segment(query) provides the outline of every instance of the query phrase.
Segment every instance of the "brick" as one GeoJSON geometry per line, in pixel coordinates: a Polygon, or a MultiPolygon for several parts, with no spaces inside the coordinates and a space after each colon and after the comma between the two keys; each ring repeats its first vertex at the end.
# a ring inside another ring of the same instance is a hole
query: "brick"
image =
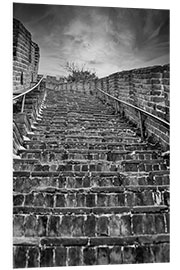
{"type": "Polygon", "coordinates": [[[78,247],[71,247],[70,249],[69,247],[69,252],[68,265],[71,266],[77,266],[81,265],[81,249],[78,247]]]}
{"type": "Polygon", "coordinates": [[[110,264],[122,264],[122,258],[121,247],[117,246],[119,247],[114,247],[110,250],[109,255],[110,260],[110,264]]]}
{"type": "Polygon", "coordinates": [[[96,253],[94,248],[88,247],[86,248],[84,248],[83,253],[83,261],[85,265],[95,265],[97,260],[96,257],[96,253]]]}
{"type": "Polygon", "coordinates": [[[63,247],[57,247],[55,250],[55,266],[66,266],[67,254],[67,248],[63,247]]]}
{"type": "Polygon", "coordinates": [[[156,214],[155,217],[155,223],[156,233],[164,233],[165,231],[165,227],[164,218],[163,214],[156,214]]]}
{"type": "Polygon", "coordinates": [[[157,263],[161,263],[170,262],[170,255],[169,244],[167,243],[168,244],[164,243],[166,244],[162,244],[154,246],[153,247],[152,249],[155,257],[155,262],[157,263]]]}
{"type": "Polygon", "coordinates": [[[21,194],[17,194],[19,195],[14,195],[13,198],[13,205],[16,206],[21,206],[23,204],[24,200],[24,196],[21,194]]]}
{"type": "Polygon", "coordinates": [[[138,167],[136,163],[125,163],[124,166],[124,171],[128,171],[126,172],[130,171],[134,171],[137,172],[138,171],[138,167]]]}
{"type": "Polygon", "coordinates": [[[131,233],[131,220],[129,215],[123,215],[125,216],[121,216],[120,221],[120,234],[124,236],[130,235],[131,233]]]}
{"type": "MultiPolygon", "coordinates": [[[[127,192],[126,195],[126,202],[127,206],[134,206],[135,204],[135,194],[131,192],[127,192]]],[[[137,202],[137,197],[136,200],[137,202]]]]}
{"type": "Polygon", "coordinates": [[[164,204],[168,206],[170,205],[170,193],[167,191],[165,191],[163,195],[164,195],[164,204]]]}
{"type": "Polygon", "coordinates": [[[151,251],[150,247],[142,246],[138,246],[137,248],[136,246],[135,255],[136,253],[135,258],[136,263],[153,263],[154,261],[154,257],[151,251]]]}
{"type": "Polygon", "coordinates": [[[109,252],[108,248],[102,247],[103,248],[98,248],[97,251],[97,264],[100,265],[108,265],[109,263],[109,252]]]}
{"type": "Polygon", "coordinates": [[[131,247],[125,246],[122,251],[123,259],[123,263],[126,264],[132,264],[136,262],[135,248],[133,247],[131,247]]]}
{"type": "Polygon", "coordinates": [[[42,249],[40,253],[40,267],[50,267],[54,266],[53,263],[53,249],[51,248],[44,248],[46,249],[42,249]]]}
{"type": "Polygon", "coordinates": [[[97,194],[97,205],[102,207],[103,206],[108,206],[108,195],[106,194],[99,193],[101,194],[97,194]]]}
{"type": "Polygon", "coordinates": [[[15,247],[14,252],[14,257],[13,268],[25,268],[26,264],[26,260],[27,248],[23,246],[21,246],[17,247],[19,246],[15,247]]]}
{"type": "Polygon", "coordinates": [[[75,182],[75,187],[78,188],[82,187],[84,182],[83,180],[85,180],[81,178],[83,177],[76,177],[75,182]]]}
{"type": "Polygon", "coordinates": [[[65,195],[63,194],[57,194],[56,197],[56,207],[65,207],[65,195]]]}
{"type": "MultiPolygon", "coordinates": [[[[83,176],[83,187],[90,187],[91,179],[89,176],[85,176],[84,178],[83,176]]],[[[90,166],[91,166],[91,165],[90,164],[90,166]]]]}
{"type": "Polygon", "coordinates": [[[108,231],[109,221],[107,217],[105,216],[101,216],[98,218],[97,225],[97,231],[98,235],[105,236],[107,236],[109,234],[108,231]]]}
{"type": "Polygon", "coordinates": [[[84,217],[82,216],[76,216],[72,218],[72,236],[83,236],[84,232],[84,217]]]}
{"type": "Polygon", "coordinates": [[[28,215],[25,220],[25,236],[30,237],[36,236],[36,221],[37,219],[35,215],[28,215]]]}
{"type": "Polygon", "coordinates": [[[34,206],[44,206],[45,202],[45,199],[43,194],[41,193],[36,193],[35,195],[34,202],[34,206]]]}
{"type": "Polygon", "coordinates": [[[66,181],[66,177],[65,177],[61,175],[60,175],[57,180],[58,184],[58,187],[61,188],[65,187],[66,181]]]}
{"type": "Polygon", "coordinates": [[[120,234],[120,220],[119,216],[112,215],[110,218],[109,223],[109,232],[110,236],[119,236],[120,234]]]}
{"type": "Polygon", "coordinates": [[[50,207],[53,208],[54,204],[54,195],[52,194],[46,194],[45,199],[45,203],[46,207],[50,207]]]}
{"type": "Polygon", "coordinates": [[[94,215],[88,215],[87,218],[84,223],[85,236],[89,236],[90,237],[95,236],[96,232],[96,219],[94,215]]]}
{"type": "Polygon", "coordinates": [[[75,207],[76,205],[76,199],[75,194],[67,194],[66,201],[66,206],[69,207],[75,207]]]}
{"type": "Polygon", "coordinates": [[[71,236],[72,228],[72,217],[70,216],[62,216],[61,229],[61,235],[64,236],[68,237],[71,236]]]}
{"type": "Polygon", "coordinates": [[[37,247],[33,247],[29,249],[28,258],[28,262],[27,267],[33,268],[34,267],[39,267],[39,249],[37,247]]]}
{"type": "Polygon", "coordinates": [[[83,165],[82,167],[82,171],[88,171],[88,165],[83,165]]]}
{"type": "Polygon", "coordinates": [[[154,215],[150,214],[145,214],[147,215],[143,215],[143,223],[144,233],[147,234],[155,234],[156,232],[155,226],[155,222],[154,215]]]}
{"type": "Polygon", "coordinates": [[[141,215],[133,215],[132,220],[133,226],[133,230],[134,234],[142,234],[143,232],[143,216],[141,215]]]}
{"type": "Polygon", "coordinates": [[[60,224],[60,217],[58,216],[51,215],[49,219],[48,230],[48,234],[50,237],[57,236],[61,233],[59,232],[60,224]]]}
{"type": "Polygon", "coordinates": [[[95,194],[90,194],[92,193],[86,195],[86,206],[89,207],[94,207],[95,205],[95,194]]]}
{"type": "Polygon", "coordinates": [[[37,235],[40,236],[46,236],[47,226],[47,220],[48,220],[47,216],[38,216],[37,225],[37,235]]]}
{"type": "Polygon", "coordinates": [[[142,192],[136,192],[135,195],[135,205],[139,206],[144,205],[144,197],[142,192]]]}

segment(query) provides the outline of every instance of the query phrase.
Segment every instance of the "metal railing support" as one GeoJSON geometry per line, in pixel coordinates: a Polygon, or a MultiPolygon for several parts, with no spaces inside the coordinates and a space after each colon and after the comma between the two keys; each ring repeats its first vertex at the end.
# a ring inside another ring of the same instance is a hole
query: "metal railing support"
{"type": "Polygon", "coordinates": [[[21,113],[23,113],[24,109],[25,99],[26,95],[24,95],[23,98],[22,102],[21,113]]]}

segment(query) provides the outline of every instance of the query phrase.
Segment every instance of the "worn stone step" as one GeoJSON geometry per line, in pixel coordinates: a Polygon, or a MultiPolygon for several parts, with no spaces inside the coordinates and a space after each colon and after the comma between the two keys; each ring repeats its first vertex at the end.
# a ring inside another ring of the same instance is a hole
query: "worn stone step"
{"type": "Polygon", "coordinates": [[[117,162],[110,161],[80,160],[55,161],[47,162],[40,163],[39,160],[29,159],[14,159],[13,166],[14,170],[22,170],[27,171],[25,170],[36,171],[62,171],[60,172],[67,171],[83,171],[87,172],[98,171],[109,171],[128,172],[126,171],[135,172],[143,172],[141,171],[147,172],[161,170],[166,170],[167,167],[163,159],[147,160],[132,160],[125,161],[125,160],[117,162]]]}
{"type": "Polygon", "coordinates": [[[78,159],[86,160],[84,159],[91,160],[105,160],[110,161],[131,160],[147,160],[156,159],[160,156],[160,152],[152,150],[140,151],[129,151],[111,150],[113,151],[105,150],[99,150],[77,149],[68,149],[70,150],[66,151],[63,149],[44,150],[40,149],[26,149],[24,150],[20,150],[19,149],[18,154],[20,154],[21,158],[30,159],[39,159],[40,161],[47,162],[63,160],[80,160],[78,159]]]}
{"type": "Polygon", "coordinates": [[[60,207],[66,207],[64,208],[73,207],[117,207],[122,206],[126,207],[145,206],[169,206],[169,186],[149,186],[144,186],[138,187],[133,186],[121,187],[103,187],[81,188],[56,188],[46,186],[42,187],[37,186],[28,193],[21,193],[14,192],[13,201],[13,206],[18,206],[51,207],[54,209],[60,207]]]}
{"type": "Polygon", "coordinates": [[[161,185],[165,186],[169,185],[169,171],[155,171],[147,173],[143,172],[136,174],[138,173],[127,172],[123,174],[118,172],[89,172],[91,173],[83,172],[60,172],[56,171],[52,172],[48,171],[32,171],[34,172],[26,171],[13,171],[13,188],[14,192],[18,192],[27,193],[39,188],[48,188],[57,189],[63,188],[67,189],[74,188],[86,188],[99,187],[103,188],[110,187],[115,187],[119,188],[122,187],[135,186],[140,187],[145,185],[160,188],[161,185]]]}
{"type": "Polygon", "coordinates": [[[169,234],[169,215],[167,207],[158,207],[152,206],[150,207],[135,207],[131,208],[121,207],[111,208],[113,207],[101,208],[96,207],[92,208],[48,208],[38,207],[33,209],[32,207],[14,207],[13,237],[35,237],[39,236],[48,237],[102,237],[124,237],[136,235],[148,235],[169,234]]]}
{"type": "Polygon", "coordinates": [[[24,144],[28,149],[55,149],[59,148],[72,149],[86,149],[84,148],[91,150],[119,150],[123,151],[124,150],[130,151],[141,150],[145,150],[150,149],[150,148],[147,143],[144,142],[140,143],[133,143],[129,144],[122,142],[97,142],[99,143],[93,142],[72,142],[64,143],[66,142],[61,142],[60,138],[60,134],[59,137],[57,134],[56,138],[50,138],[52,139],[46,138],[42,139],[42,136],[38,135],[32,135],[31,137],[31,141],[25,141],[24,144]]]}
{"type": "Polygon", "coordinates": [[[24,237],[26,238],[18,237],[14,238],[14,268],[35,267],[73,266],[88,265],[98,265],[140,263],[156,263],[169,262],[169,244],[169,235],[163,234],[155,236],[150,235],[148,236],[144,236],[140,235],[136,237],[135,236],[123,237],[113,237],[109,238],[105,237],[78,238],[46,237],[37,238],[31,237],[24,237]]]}

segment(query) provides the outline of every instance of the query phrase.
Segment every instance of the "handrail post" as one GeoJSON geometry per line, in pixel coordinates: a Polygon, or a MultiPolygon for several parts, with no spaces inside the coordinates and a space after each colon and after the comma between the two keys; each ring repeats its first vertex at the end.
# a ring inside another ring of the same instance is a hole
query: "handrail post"
{"type": "Polygon", "coordinates": [[[23,97],[21,111],[22,114],[24,110],[24,107],[25,101],[26,93],[23,97]]]}
{"type": "Polygon", "coordinates": [[[140,124],[141,140],[142,139],[143,141],[144,137],[143,126],[142,120],[142,116],[140,111],[138,111],[140,124]]]}

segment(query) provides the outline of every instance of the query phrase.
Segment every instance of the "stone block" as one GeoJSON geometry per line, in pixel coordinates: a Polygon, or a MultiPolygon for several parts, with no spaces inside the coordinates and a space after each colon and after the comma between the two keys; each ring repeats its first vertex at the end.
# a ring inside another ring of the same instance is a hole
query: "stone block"
{"type": "Polygon", "coordinates": [[[48,236],[52,237],[60,235],[60,217],[58,216],[52,215],[49,217],[48,228],[48,236]]]}
{"type": "Polygon", "coordinates": [[[54,206],[59,207],[65,207],[65,195],[63,194],[57,194],[56,197],[56,205],[54,206]]]}
{"type": "Polygon", "coordinates": [[[98,219],[97,224],[97,231],[98,235],[103,236],[108,236],[109,234],[108,230],[109,226],[109,222],[108,217],[104,216],[100,216],[98,219]]]}
{"type": "Polygon", "coordinates": [[[109,263],[109,249],[105,247],[101,247],[103,248],[97,248],[97,264],[100,265],[108,265],[109,263]]]}
{"type": "Polygon", "coordinates": [[[95,248],[87,247],[88,248],[84,248],[83,253],[83,261],[85,265],[95,265],[96,263],[96,255],[95,248]]]}
{"type": "Polygon", "coordinates": [[[119,246],[115,247],[117,246],[113,247],[114,248],[110,249],[109,254],[110,264],[122,264],[122,259],[121,246],[119,246]]]}
{"type": "Polygon", "coordinates": [[[72,236],[83,236],[84,234],[84,216],[74,216],[72,219],[72,236]]]}
{"type": "Polygon", "coordinates": [[[141,215],[133,215],[132,219],[133,227],[133,233],[139,235],[137,234],[142,234],[143,232],[143,216],[141,215]]]}
{"type": "Polygon", "coordinates": [[[26,264],[26,257],[27,251],[27,247],[23,246],[18,246],[14,248],[14,255],[13,268],[25,268],[26,264]]]}
{"type": "Polygon", "coordinates": [[[13,198],[13,205],[16,206],[22,206],[22,205],[24,201],[24,196],[21,194],[17,194],[19,195],[14,195],[13,198]]]}
{"type": "Polygon", "coordinates": [[[67,248],[65,247],[58,247],[56,248],[55,249],[55,266],[66,266],[67,256],[67,248]]]}
{"type": "Polygon", "coordinates": [[[30,247],[29,249],[28,256],[28,260],[27,267],[31,268],[38,267],[39,267],[39,248],[35,247],[30,247]]]}
{"type": "Polygon", "coordinates": [[[90,193],[86,195],[86,207],[94,207],[95,205],[95,194],[90,193]]]}
{"type": "Polygon", "coordinates": [[[155,217],[155,225],[156,233],[160,233],[158,234],[162,233],[165,233],[165,226],[164,215],[162,214],[156,214],[155,217]]]}
{"type": "Polygon", "coordinates": [[[37,235],[42,237],[47,235],[47,223],[48,217],[46,216],[38,216],[37,225],[37,235]]]}
{"type": "Polygon", "coordinates": [[[41,249],[40,256],[40,267],[50,267],[54,266],[53,261],[53,248],[48,248],[50,247],[41,249]]]}
{"type": "Polygon", "coordinates": [[[62,220],[60,230],[61,228],[61,235],[65,237],[70,237],[72,232],[72,217],[67,215],[66,216],[62,216],[62,220]]]}
{"type": "Polygon", "coordinates": [[[150,214],[145,214],[147,215],[143,215],[143,222],[144,234],[155,234],[156,232],[155,226],[155,222],[154,215],[150,214]]]}
{"type": "Polygon", "coordinates": [[[85,235],[86,236],[92,237],[95,236],[96,232],[96,217],[93,215],[88,215],[87,218],[84,223],[85,235]]]}
{"type": "Polygon", "coordinates": [[[77,247],[71,247],[69,248],[69,252],[68,265],[71,266],[80,266],[81,264],[81,248],[77,247]]]}
{"type": "Polygon", "coordinates": [[[123,236],[127,236],[131,234],[131,219],[129,215],[123,215],[122,217],[121,215],[120,222],[120,234],[123,236]]]}
{"type": "Polygon", "coordinates": [[[35,215],[31,214],[29,215],[27,215],[25,221],[25,236],[30,237],[36,236],[36,225],[37,217],[35,215]]]}
{"type": "Polygon", "coordinates": [[[110,236],[120,236],[120,220],[119,216],[112,215],[109,219],[109,232],[110,236]]]}

